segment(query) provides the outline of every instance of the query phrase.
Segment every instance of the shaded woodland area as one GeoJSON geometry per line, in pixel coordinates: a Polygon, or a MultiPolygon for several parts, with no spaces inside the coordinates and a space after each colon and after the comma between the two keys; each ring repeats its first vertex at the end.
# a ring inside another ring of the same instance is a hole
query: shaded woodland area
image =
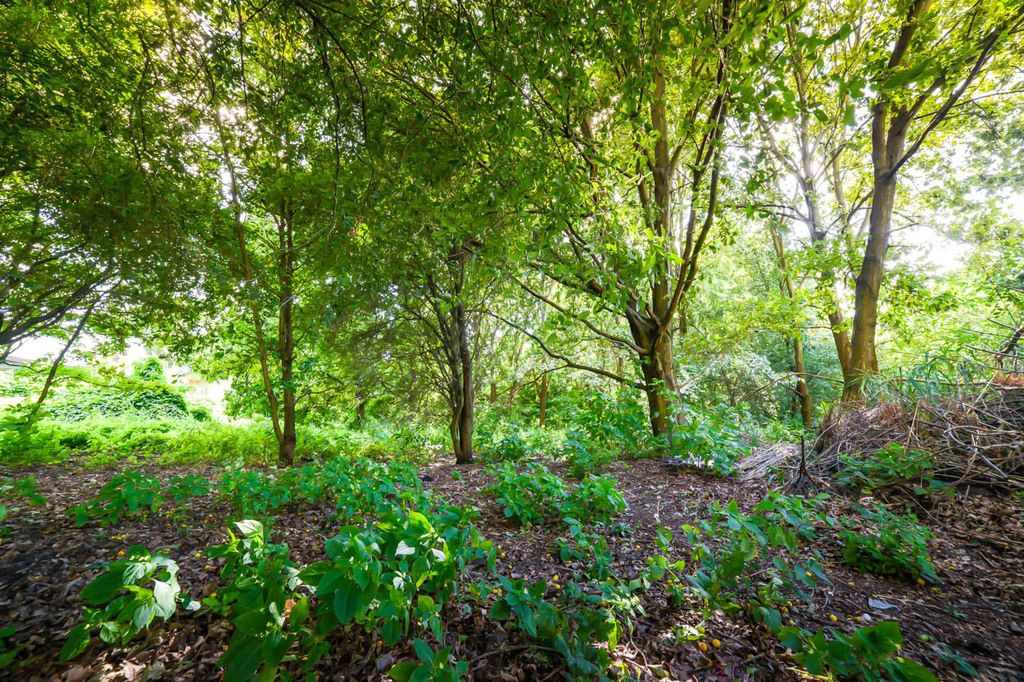
{"type": "Polygon", "coordinates": [[[849,680],[1020,679],[1024,672],[1024,95],[1024,6],[1018,1],[553,0],[391,2],[318,0],[0,0],[0,680],[65,680],[849,680]]]}

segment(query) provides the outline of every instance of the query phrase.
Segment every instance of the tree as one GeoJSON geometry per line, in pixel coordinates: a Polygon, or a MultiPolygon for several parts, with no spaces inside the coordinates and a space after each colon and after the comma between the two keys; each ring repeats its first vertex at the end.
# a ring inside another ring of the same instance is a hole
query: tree
{"type": "Polygon", "coordinates": [[[177,308],[175,294],[196,287],[202,271],[198,237],[218,215],[212,184],[192,175],[188,169],[196,160],[182,140],[188,123],[176,117],[164,90],[174,84],[159,68],[159,52],[167,37],[167,26],[159,14],[132,0],[90,3],[90,12],[83,13],[81,3],[22,3],[6,8],[0,18],[0,95],[3,135],[0,150],[0,229],[5,237],[0,244],[0,358],[25,339],[57,329],[75,317],[117,333],[177,308]]]}
{"type": "MultiPolygon", "coordinates": [[[[648,403],[653,434],[669,436],[672,418],[671,400],[678,390],[672,336],[685,328],[686,300],[698,274],[701,257],[713,238],[720,186],[725,125],[745,77],[750,74],[751,47],[770,10],[767,4],[725,1],[680,9],[675,3],[548,3],[543,10],[527,2],[463,9],[459,17],[500,83],[505,83],[509,121],[520,122],[522,134],[536,151],[530,183],[539,173],[541,194],[534,198],[532,239],[524,247],[529,266],[548,281],[544,286],[523,281],[523,291],[581,324],[581,330],[634,355],[648,403]]],[[[625,384],[634,384],[630,378],[570,360],[570,367],[598,372],[625,384]]]]}

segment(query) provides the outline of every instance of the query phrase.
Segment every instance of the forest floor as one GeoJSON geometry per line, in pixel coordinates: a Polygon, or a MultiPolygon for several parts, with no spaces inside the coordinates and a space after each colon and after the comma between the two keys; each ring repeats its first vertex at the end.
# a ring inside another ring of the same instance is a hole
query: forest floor
{"type": "MultiPolygon", "coordinates": [[[[163,549],[179,563],[182,591],[198,597],[217,585],[217,571],[203,550],[224,540],[229,506],[215,496],[193,499],[183,517],[123,521],[111,528],[77,527],[65,510],[87,499],[122,466],[94,470],[70,463],[0,473],[37,476],[47,505],[25,508],[6,522],[10,532],[0,545],[0,625],[17,625],[12,641],[25,646],[18,659],[26,663],[0,672],[0,680],[209,680],[221,677],[216,662],[231,635],[231,624],[204,611],[179,615],[151,629],[125,648],[93,646],[75,663],[57,663],[64,635],[80,618],[79,592],[102,564],[133,544],[163,549]]],[[[857,572],[841,563],[839,536],[826,528],[815,545],[825,558],[831,584],[817,591],[814,602],[794,606],[790,615],[801,627],[849,630],[859,623],[898,619],[905,639],[904,653],[933,669],[941,680],[960,676],[948,652],[953,651],[977,668],[982,679],[1024,679],[1024,505],[1020,500],[971,492],[916,512],[937,537],[929,545],[942,583],[924,586],[857,572]]],[[[717,614],[706,620],[697,605],[670,607],[665,593],[657,585],[643,595],[644,614],[615,653],[636,676],[649,679],[700,680],[773,680],[800,679],[775,638],[745,620],[717,614]],[[694,642],[681,640],[674,634],[684,625],[701,626],[723,645],[704,654],[694,642]]],[[[765,486],[669,471],[657,460],[616,463],[611,470],[630,506],[623,520],[630,532],[607,537],[620,577],[633,578],[656,549],[655,534],[659,525],[672,528],[683,557],[689,556],[680,527],[707,515],[707,504],[734,499],[747,511],[767,492],[765,486]]],[[[556,542],[566,531],[561,525],[523,530],[504,517],[498,503],[481,491],[490,481],[482,466],[458,467],[440,462],[421,469],[424,485],[457,504],[480,508],[479,528],[499,549],[499,570],[509,576],[563,581],[580,568],[560,562],[556,542]]],[[[563,670],[485,617],[482,609],[465,608],[448,617],[448,632],[464,635],[455,646],[457,656],[470,662],[471,680],[561,680],[563,670]]],[[[385,679],[389,666],[411,654],[402,644],[390,651],[368,636],[351,634],[333,639],[331,651],[321,665],[322,679],[353,680],[385,679]]],[[[334,504],[324,503],[277,514],[272,541],[287,543],[295,561],[303,565],[322,558],[324,540],[334,533],[334,504]]],[[[144,464],[132,467],[161,478],[192,472],[216,477],[218,470],[201,466],[168,468],[144,464]]],[[[829,502],[838,514],[847,501],[836,495],[829,502]]]]}

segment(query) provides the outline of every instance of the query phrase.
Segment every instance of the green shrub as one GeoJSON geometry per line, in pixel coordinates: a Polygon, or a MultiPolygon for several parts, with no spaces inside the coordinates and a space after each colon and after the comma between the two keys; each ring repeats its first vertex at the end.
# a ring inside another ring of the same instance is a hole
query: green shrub
{"type": "Polygon", "coordinates": [[[423,639],[414,639],[413,648],[418,658],[418,661],[403,661],[396,664],[389,670],[389,676],[396,682],[459,682],[468,670],[469,664],[465,661],[460,661],[453,663],[449,660],[451,655],[451,647],[445,647],[435,652],[423,639]]]}
{"type": "Polygon", "coordinates": [[[105,643],[123,645],[149,626],[157,615],[165,621],[176,611],[179,600],[190,610],[199,606],[186,597],[180,597],[181,591],[177,581],[178,566],[172,559],[161,555],[152,555],[145,548],[136,546],[129,550],[125,559],[109,563],[103,573],[92,580],[81,592],[81,598],[88,606],[84,610],[85,620],[71,630],[60,654],[61,661],[73,659],[87,647],[93,633],[98,631],[99,638],[105,643]]]}
{"type": "Polygon", "coordinates": [[[14,661],[20,651],[24,647],[21,645],[12,646],[6,641],[17,631],[15,626],[10,625],[8,626],[0,627],[0,671],[8,668],[14,661]]]}
{"type": "Polygon", "coordinates": [[[820,630],[812,634],[804,630],[793,627],[781,628],[780,641],[788,649],[792,651],[796,662],[813,675],[829,674],[840,680],[862,680],[866,682],[936,682],[936,678],[931,672],[915,661],[897,655],[904,641],[897,622],[884,621],[856,629],[848,635],[829,628],[828,634],[820,630]]]}
{"type": "Polygon", "coordinates": [[[624,498],[616,487],[616,479],[608,475],[596,476],[590,475],[572,489],[567,500],[561,506],[561,515],[583,519],[596,523],[609,524],[613,517],[625,511],[628,506],[624,498]]]}
{"type": "Polygon", "coordinates": [[[675,426],[671,438],[671,451],[686,460],[699,462],[713,473],[724,476],[734,475],[736,471],[735,463],[751,449],[745,441],[739,425],[743,419],[750,419],[749,414],[742,414],[733,409],[719,408],[710,408],[699,412],[682,405],[681,409],[683,414],[682,423],[675,426]]]}
{"type": "Polygon", "coordinates": [[[502,466],[489,469],[496,482],[484,490],[493,495],[503,507],[503,512],[506,517],[514,519],[524,526],[540,524],[558,516],[560,507],[569,496],[565,482],[541,463],[527,463],[521,472],[515,462],[506,462],[502,466]]]}
{"type": "Polygon", "coordinates": [[[845,523],[840,535],[844,543],[843,555],[844,561],[858,569],[883,575],[891,575],[922,579],[936,583],[939,579],[928,551],[928,542],[933,536],[930,531],[917,523],[917,518],[912,514],[902,515],[891,512],[882,505],[876,503],[871,507],[857,507],[862,520],[859,524],[845,523]]]}
{"type": "Polygon", "coordinates": [[[650,424],[645,408],[631,391],[619,391],[613,394],[594,392],[585,394],[579,410],[574,420],[576,427],[584,433],[589,446],[599,446],[614,451],[621,452],[624,456],[634,458],[652,455],[663,446],[661,442],[654,440],[650,433],[650,424]]]}
{"type": "Polygon", "coordinates": [[[579,484],[571,487],[541,463],[528,462],[521,468],[512,462],[507,462],[500,466],[490,468],[489,472],[497,480],[484,490],[493,495],[502,506],[504,515],[517,521],[524,526],[538,525],[564,517],[591,520],[598,523],[609,523],[613,516],[627,509],[626,502],[615,486],[616,482],[612,476],[590,476],[579,484]]]}
{"type": "Polygon", "coordinates": [[[493,567],[493,547],[479,535],[467,510],[447,508],[430,517],[417,511],[390,513],[370,528],[347,526],[325,544],[328,560],[309,565],[300,575],[302,581],[316,588],[318,628],[324,633],[353,623],[369,632],[376,632],[387,644],[394,644],[407,635],[412,623],[439,642],[445,641],[440,613],[458,591],[462,572],[471,561],[484,560],[493,567]]]}
{"type": "Polygon", "coordinates": [[[615,650],[623,631],[629,630],[632,617],[643,611],[634,592],[641,588],[640,579],[624,585],[613,578],[587,584],[584,589],[572,582],[567,584],[558,603],[544,597],[550,585],[543,579],[528,585],[521,579],[512,579],[498,575],[500,597],[492,605],[488,613],[491,619],[501,622],[511,620],[527,637],[559,654],[564,660],[570,679],[604,679],[611,662],[610,652],[615,650]]]}

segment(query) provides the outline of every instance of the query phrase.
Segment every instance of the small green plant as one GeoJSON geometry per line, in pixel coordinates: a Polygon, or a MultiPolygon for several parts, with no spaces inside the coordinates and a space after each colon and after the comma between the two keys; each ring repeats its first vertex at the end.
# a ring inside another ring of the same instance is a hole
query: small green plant
{"type": "Polygon", "coordinates": [[[567,500],[562,506],[563,513],[575,518],[585,518],[595,523],[609,524],[614,516],[625,511],[628,506],[623,496],[616,487],[616,479],[608,475],[597,476],[591,475],[585,479],[572,489],[567,500]]]}
{"type": "Polygon", "coordinates": [[[908,449],[902,444],[893,442],[888,444],[873,454],[857,457],[846,455],[840,455],[840,468],[836,476],[837,480],[843,485],[854,487],[867,494],[902,485],[911,486],[916,494],[930,494],[943,485],[934,479],[934,458],[930,453],[917,449],[908,449]]]}
{"type": "Polygon", "coordinates": [[[587,519],[599,523],[609,523],[613,517],[627,508],[625,500],[616,487],[616,480],[610,476],[591,476],[572,488],[544,465],[539,463],[528,463],[521,469],[516,464],[509,462],[489,470],[497,481],[484,490],[496,497],[506,517],[514,519],[524,526],[538,525],[560,518],[587,519]]]}
{"type": "Polygon", "coordinates": [[[254,470],[236,470],[227,472],[220,479],[217,487],[221,496],[231,501],[235,513],[246,518],[256,517],[265,519],[269,513],[284,507],[293,501],[294,492],[290,486],[278,480],[274,475],[254,470]]]}
{"type": "Polygon", "coordinates": [[[302,580],[315,588],[319,604],[316,614],[322,633],[353,623],[370,632],[376,631],[385,642],[392,645],[408,634],[411,623],[432,634],[437,641],[444,641],[441,611],[459,589],[462,571],[469,562],[481,559],[493,567],[494,559],[492,546],[479,535],[467,510],[448,507],[431,518],[417,511],[389,512],[371,528],[347,526],[325,544],[328,560],[309,565],[300,575],[302,580]]]}
{"type": "Polygon", "coordinates": [[[514,519],[524,526],[541,524],[557,517],[560,507],[568,497],[567,487],[564,481],[541,463],[527,463],[521,472],[515,463],[507,462],[498,467],[493,468],[489,471],[496,479],[495,483],[485,489],[488,493],[492,494],[503,507],[503,512],[506,517],[514,519]]]}
{"type": "Polygon", "coordinates": [[[517,627],[530,639],[557,652],[564,660],[571,679],[603,679],[611,662],[609,653],[616,648],[622,632],[630,628],[631,617],[643,612],[635,592],[642,588],[642,578],[624,584],[614,578],[588,583],[585,589],[572,582],[567,583],[558,602],[544,598],[550,586],[544,579],[528,585],[521,579],[512,579],[499,575],[498,597],[489,610],[489,618],[501,622],[513,619],[517,627]]]}
{"type": "Polygon", "coordinates": [[[584,434],[578,431],[570,431],[567,435],[561,453],[566,459],[569,465],[568,473],[571,478],[580,479],[592,474],[599,474],[605,470],[614,459],[614,452],[610,449],[588,442],[584,434]]]}
{"type": "Polygon", "coordinates": [[[203,603],[215,612],[230,618],[235,628],[227,648],[218,663],[224,670],[224,680],[241,682],[255,678],[272,680],[294,644],[300,644],[313,654],[306,663],[312,664],[323,651],[323,645],[306,625],[310,612],[310,597],[299,593],[302,584],[298,576],[300,571],[291,564],[287,545],[268,544],[263,524],[255,520],[245,520],[234,523],[227,542],[208,549],[209,556],[225,560],[219,576],[225,582],[216,593],[203,599],[203,603]]]}
{"type": "Polygon", "coordinates": [[[912,514],[902,515],[891,512],[876,502],[872,507],[857,506],[861,519],[859,525],[846,522],[840,535],[844,543],[843,558],[845,562],[859,569],[873,573],[923,579],[932,582],[938,582],[938,577],[928,551],[928,542],[933,536],[929,530],[917,523],[917,518],[912,514]]]}
{"type": "Polygon", "coordinates": [[[163,492],[164,497],[179,503],[185,502],[193,498],[206,496],[211,492],[213,485],[207,477],[195,474],[188,474],[184,476],[177,476],[169,478],[163,492]]]}
{"type": "Polygon", "coordinates": [[[105,643],[123,645],[149,626],[156,616],[166,621],[176,610],[180,599],[190,611],[199,606],[187,597],[180,597],[181,591],[177,581],[178,565],[171,559],[162,555],[153,555],[143,547],[133,546],[127,553],[126,558],[109,563],[103,573],[92,580],[82,591],[80,597],[88,606],[84,610],[84,621],[71,630],[60,654],[61,661],[72,660],[87,647],[93,633],[98,631],[99,638],[105,643]]]}
{"type": "Polygon", "coordinates": [[[445,647],[435,652],[423,639],[415,639],[412,645],[419,661],[403,661],[396,664],[389,670],[389,676],[396,682],[459,682],[468,670],[468,663],[464,661],[459,661],[453,664],[450,660],[451,654],[451,647],[445,647]]]}
{"type": "Polygon", "coordinates": [[[730,476],[736,473],[735,462],[751,448],[745,443],[738,425],[740,417],[734,412],[710,409],[698,412],[682,404],[682,420],[673,430],[671,438],[671,450],[685,460],[700,462],[708,472],[721,476],[730,476]]]}
{"type": "Polygon", "coordinates": [[[112,478],[97,491],[93,498],[85,503],[72,508],[71,512],[74,516],[76,525],[82,527],[92,520],[97,520],[103,525],[112,525],[124,518],[136,515],[156,512],[164,500],[159,479],[135,471],[129,470],[112,478]]]}
{"type": "Polygon", "coordinates": [[[16,631],[16,626],[10,625],[0,628],[0,670],[4,670],[12,664],[20,651],[23,647],[20,645],[11,646],[7,641],[16,631]]]}
{"type": "Polygon", "coordinates": [[[15,478],[4,477],[0,479],[0,538],[6,530],[3,525],[11,511],[16,511],[15,507],[9,507],[8,504],[23,500],[32,505],[38,506],[46,504],[46,498],[38,492],[38,480],[34,477],[15,478]]]}
{"type": "Polygon", "coordinates": [[[856,629],[848,635],[830,628],[827,633],[820,630],[812,634],[804,630],[793,627],[781,628],[779,635],[781,644],[793,652],[794,660],[814,675],[830,674],[839,680],[862,680],[866,682],[936,682],[936,678],[931,672],[915,661],[899,656],[903,641],[898,623],[891,621],[883,621],[873,625],[856,629]]]}
{"type": "Polygon", "coordinates": [[[672,545],[672,531],[666,527],[658,527],[656,534],[656,542],[660,553],[648,557],[644,577],[649,581],[655,582],[664,580],[666,590],[672,603],[678,606],[682,605],[686,596],[685,581],[682,572],[685,568],[685,561],[675,558],[675,551],[672,545]]]}
{"type": "Polygon", "coordinates": [[[707,611],[720,609],[728,613],[746,612],[752,620],[775,630],[781,627],[780,604],[794,597],[809,601],[811,592],[820,582],[829,583],[821,568],[822,561],[819,553],[802,546],[803,533],[780,517],[773,517],[779,507],[777,498],[760,513],[746,514],[739,511],[737,503],[733,500],[724,508],[717,504],[710,505],[711,518],[700,523],[699,527],[686,527],[691,546],[694,571],[687,579],[696,595],[705,601],[707,611]]]}
{"type": "Polygon", "coordinates": [[[607,541],[604,536],[598,533],[587,532],[580,521],[567,516],[564,520],[568,526],[569,538],[557,540],[559,556],[563,563],[577,560],[584,568],[584,574],[589,578],[596,580],[605,580],[611,576],[614,558],[608,547],[607,541]]]}

